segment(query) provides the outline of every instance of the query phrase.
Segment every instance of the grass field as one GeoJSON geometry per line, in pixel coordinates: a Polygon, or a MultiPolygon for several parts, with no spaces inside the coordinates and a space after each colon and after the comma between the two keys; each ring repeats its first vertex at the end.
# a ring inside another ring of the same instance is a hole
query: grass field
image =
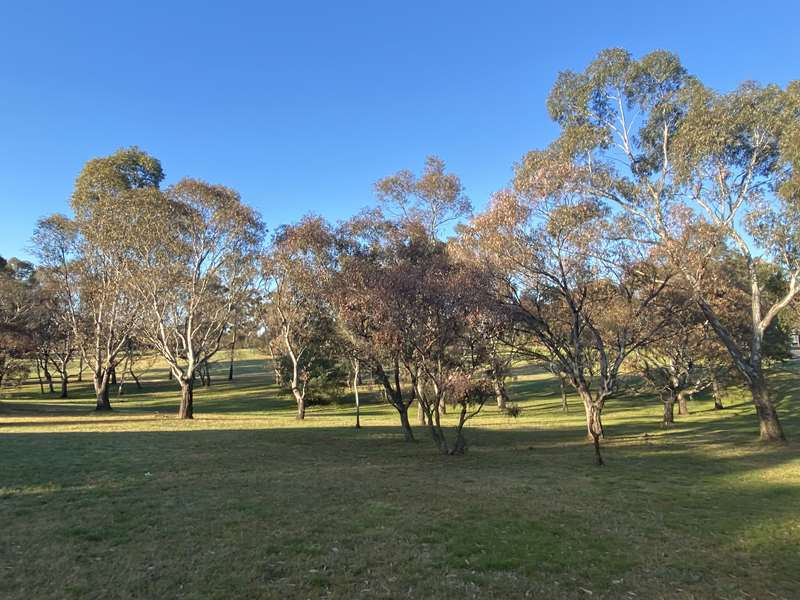
{"type": "Polygon", "coordinates": [[[0,597],[7,599],[58,598],[678,598],[800,598],[800,405],[795,367],[775,369],[773,381],[790,444],[768,449],[757,443],[757,423],[745,399],[732,392],[725,411],[713,411],[708,399],[698,398],[670,431],[659,428],[661,406],[651,398],[635,397],[611,402],[606,411],[605,468],[594,467],[577,401],[568,415],[560,413],[556,381],[531,369],[520,369],[511,390],[523,413],[516,421],[489,408],[471,423],[465,457],[440,457],[423,429],[416,430],[417,443],[403,443],[394,411],[385,405],[369,404],[362,409],[362,430],[355,431],[351,406],[312,407],[304,424],[295,422],[290,397],[269,384],[263,361],[243,353],[235,382],[223,381],[221,364],[211,389],[197,389],[194,421],[177,421],[177,388],[150,371],[142,393],[129,389],[111,414],[95,414],[86,383],[70,401],[42,395],[31,385],[0,401],[0,597]]]}

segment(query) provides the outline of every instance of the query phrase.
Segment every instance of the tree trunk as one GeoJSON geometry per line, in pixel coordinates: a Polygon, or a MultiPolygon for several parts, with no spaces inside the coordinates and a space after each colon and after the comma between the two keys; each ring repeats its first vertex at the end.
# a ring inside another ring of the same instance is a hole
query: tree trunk
{"type": "Polygon", "coordinates": [[[236,331],[235,326],[232,333],[232,340],[230,354],[229,362],[228,381],[232,381],[234,378],[234,363],[235,351],[236,335],[236,331]]]}
{"type": "Polygon", "coordinates": [[[47,366],[46,361],[43,366],[43,371],[48,385],[49,391],[51,394],[55,392],[53,381],[53,377],[47,366]]]}
{"type": "Polygon", "coordinates": [[[671,392],[666,392],[662,394],[662,398],[664,410],[662,424],[663,427],[671,427],[674,423],[674,413],[675,395],[671,392]]]}
{"type": "Polygon", "coordinates": [[[449,454],[449,449],[446,437],[441,424],[441,417],[437,409],[439,403],[437,398],[437,402],[431,405],[425,404],[420,405],[426,414],[426,419],[432,438],[441,454],[449,454]]]}
{"type": "MultiPolygon", "coordinates": [[[[591,397],[591,392],[586,392],[589,398],[588,400],[584,398],[584,405],[586,417],[587,435],[589,439],[593,439],[595,433],[602,439],[604,436],[604,431],[602,423],[602,406],[598,406],[596,402],[591,397]]],[[[584,395],[582,392],[581,394],[582,398],[584,395]]]]}
{"type": "Polygon", "coordinates": [[[194,381],[193,377],[189,376],[181,379],[181,400],[178,415],[178,419],[193,419],[193,389],[194,381]]]}
{"type": "Polygon", "coordinates": [[[429,417],[426,413],[423,403],[425,391],[422,383],[419,378],[419,372],[410,372],[413,387],[416,398],[415,406],[416,404],[417,424],[424,427],[429,421],[429,417]]]}
{"type": "Polygon", "coordinates": [[[112,367],[110,370],[111,378],[111,384],[113,385],[117,385],[116,367],[112,367]]]}
{"type": "Polygon", "coordinates": [[[297,404],[296,420],[304,420],[305,416],[306,406],[304,394],[299,388],[293,386],[292,392],[297,404]]]}
{"type": "Polygon", "coordinates": [[[77,382],[81,382],[83,381],[82,374],[83,376],[84,366],[83,355],[81,354],[79,358],[79,371],[77,379],[77,382]]]}
{"type": "Polygon", "coordinates": [[[109,395],[109,380],[110,374],[108,369],[99,372],[95,372],[94,377],[94,387],[96,394],[96,411],[107,411],[111,410],[111,407],[109,395]]]}
{"type": "Polygon", "coordinates": [[[123,371],[121,376],[119,380],[117,394],[120,397],[124,395],[124,388],[126,371],[123,371]]]}
{"type": "Polygon", "coordinates": [[[722,392],[720,384],[716,374],[712,369],[711,377],[712,389],[712,393],[714,401],[714,410],[720,410],[724,409],[722,401],[722,392]]]}
{"type": "Polygon", "coordinates": [[[42,378],[41,376],[40,361],[37,356],[35,361],[37,374],[37,377],[40,388],[40,392],[43,396],[45,392],[42,378]]]}
{"type": "Polygon", "coordinates": [[[408,411],[406,406],[402,405],[403,406],[396,406],[397,409],[400,415],[401,427],[403,431],[405,441],[408,442],[414,441],[413,433],[408,417],[408,411]]]}
{"type": "Polygon", "coordinates": [[[604,435],[601,417],[602,405],[600,402],[594,400],[590,391],[585,388],[580,388],[578,391],[584,404],[588,437],[593,443],[595,454],[595,464],[601,467],[604,463],[601,453],[600,442],[604,435]]]}
{"type": "Polygon", "coordinates": [[[354,370],[352,383],[354,395],[356,413],[356,417],[355,428],[360,430],[360,415],[359,382],[359,362],[355,360],[354,365],[354,370]]]}
{"type": "Polygon", "coordinates": [[[564,376],[560,374],[559,376],[560,386],[561,402],[561,406],[562,412],[567,413],[569,409],[568,407],[567,396],[566,380],[564,376]]]}
{"type": "Polygon", "coordinates": [[[466,441],[463,430],[466,419],[466,415],[467,409],[466,404],[462,403],[459,418],[459,422],[457,428],[456,437],[453,448],[450,452],[451,455],[463,455],[466,451],[466,441]]]}
{"type": "Polygon", "coordinates": [[[495,376],[492,379],[493,388],[498,410],[505,411],[507,408],[507,404],[508,398],[504,383],[500,377],[495,376]]]}
{"type": "Polygon", "coordinates": [[[759,310],[760,293],[756,277],[751,267],[751,278],[753,282],[753,289],[752,300],[754,320],[753,336],[750,348],[750,360],[746,361],[742,353],[729,333],[721,323],[708,304],[699,296],[698,304],[722,343],[727,349],[737,368],[746,378],[756,410],[759,421],[760,439],[765,442],[784,442],[786,438],[775,408],[769,396],[768,386],[762,370],[761,355],[763,339],[763,331],[760,327],[756,314],[759,310]]]}
{"type": "Polygon", "coordinates": [[[60,373],[61,385],[60,398],[68,398],[68,374],[66,369],[60,373]]]}
{"type": "Polygon", "coordinates": [[[686,391],[680,391],[677,396],[679,411],[678,410],[679,415],[683,416],[690,415],[689,411],[687,401],[690,394],[686,391]]]}
{"type": "Polygon", "coordinates": [[[423,426],[427,423],[426,415],[421,401],[419,398],[416,401],[417,424],[423,426]]]}
{"type": "Polygon", "coordinates": [[[129,368],[129,372],[132,378],[134,379],[137,389],[140,390],[143,388],[139,379],[133,370],[132,365],[129,368]]]}
{"type": "Polygon", "coordinates": [[[759,420],[760,428],[760,439],[765,442],[784,442],[786,438],[781,424],[774,406],[769,395],[769,391],[766,379],[762,375],[755,379],[749,387],[759,420]]]}
{"type": "Polygon", "coordinates": [[[204,382],[206,387],[210,387],[211,385],[211,378],[210,369],[208,363],[205,363],[204,369],[205,373],[205,382],[204,382]]]}
{"type": "Polygon", "coordinates": [[[600,440],[603,438],[603,430],[601,418],[601,409],[596,403],[592,403],[589,409],[589,425],[588,423],[589,434],[592,441],[595,453],[595,463],[598,467],[604,465],[604,461],[601,454],[600,440]]]}

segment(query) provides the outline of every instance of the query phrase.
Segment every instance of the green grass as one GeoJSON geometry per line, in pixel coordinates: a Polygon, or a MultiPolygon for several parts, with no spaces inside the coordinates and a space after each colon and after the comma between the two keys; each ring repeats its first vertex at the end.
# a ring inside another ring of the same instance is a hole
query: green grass
{"type": "MultiPolygon", "coordinates": [[[[405,598],[800,598],[800,458],[797,441],[773,449],[756,442],[757,425],[746,399],[732,391],[725,411],[713,411],[706,397],[692,403],[692,413],[669,430],[659,428],[660,406],[650,397],[628,397],[610,404],[606,416],[605,468],[594,467],[577,401],[568,415],[561,414],[556,381],[531,369],[520,369],[511,391],[524,412],[514,421],[489,408],[470,424],[468,453],[462,457],[441,457],[421,428],[415,444],[404,444],[392,409],[376,403],[363,407],[363,430],[354,431],[351,406],[312,407],[304,424],[293,421],[293,402],[268,382],[263,362],[249,352],[241,354],[235,383],[225,382],[221,363],[211,389],[197,389],[195,421],[176,421],[177,391],[158,368],[147,373],[143,392],[129,391],[111,414],[95,414],[86,383],[70,401],[41,395],[31,385],[0,401],[0,598],[405,598]]],[[[796,371],[784,368],[772,374],[789,440],[800,439],[796,371]]]]}

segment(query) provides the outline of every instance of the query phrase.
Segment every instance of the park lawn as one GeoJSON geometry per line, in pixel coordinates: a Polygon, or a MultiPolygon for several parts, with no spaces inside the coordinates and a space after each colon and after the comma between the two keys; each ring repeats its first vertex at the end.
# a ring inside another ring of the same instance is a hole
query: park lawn
{"type": "Polygon", "coordinates": [[[241,352],[234,383],[224,380],[225,364],[218,365],[211,388],[197,390],[194,421],[177,421],[177,386],[160,378],[163,367],[148,371],[143,392],[128,391],[112,413],[95,414],[88,386],[75,387],[76,399],[58,400],[29,385],[0,401],[0,596],[4,598],[465,598],[799,598],[800,592],[800,414],[796,367],[784,366],[773,371],[773,382],[790,444],[770,448],[759,445],[753,410],[739,393],[732,392],[727,410],[714,412],[708,399],[694,400],[691,413],[669,430],[659,428],[661,408],[652,398],[635,396],[611,402],[606,411],[605,467],[594,467],[592,450],[583,437],[583,416],[573,396],[571,413],[560,413],[556,380],[529,368],[520,368],[511,390],[523,413],[514,420],[489,407],[470,424],[466,456],[439,456],[424,429],[416,428],[417,443],[403,443],[393,409],[374,402],[362,408],[362,430],[355,431],[351,406],[311,407],[304,423],[294,421],[292,400],[269,382],[262,360],[241,352]]]}

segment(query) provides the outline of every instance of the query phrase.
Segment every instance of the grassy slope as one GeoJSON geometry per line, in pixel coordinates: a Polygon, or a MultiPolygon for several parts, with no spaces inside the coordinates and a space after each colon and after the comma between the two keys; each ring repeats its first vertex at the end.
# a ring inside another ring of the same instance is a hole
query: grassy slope
{"type": "MultiPolygon", "coordinates": [[[[800,458],[797,441],[776,449],[764,449],[754,439],[757,427],[750,407],[738,396],[729,397],[730,409],[715,413],[703,398],[668,432],[658,428],[660,405],[645,398],[616,401],[607,408],[606,468],[594,468],[577,404],[569,415],[559,413],[556,382],[535,372],[521,372],[512,389],[524,412],[515,422],[491,409],[477,417],[468,433],[469,451],[465,457],[440,457],[421,429],[416,444],[403,444],[391,409],[377,404],[363,408],[364,430],[354,431],[350,407],[311,408],[306,423],[295,423],[290,400],[268,384],[259,360],[243,355],[234,385],[218,378],[211,390],[198,390],[194,422],[176,421],[176,390],[151,372],[144,393],[129,393],[111,414],[94,415],[88,387],[77,400],[42,399],[32,386],[0,402],[0,598],[458,597],[625,598],[800,598],[800,458]]],[[[800,403],[794,398],[797,375],[781,371],[774,378],[790,439],[800,439],[800,403]]]]}

